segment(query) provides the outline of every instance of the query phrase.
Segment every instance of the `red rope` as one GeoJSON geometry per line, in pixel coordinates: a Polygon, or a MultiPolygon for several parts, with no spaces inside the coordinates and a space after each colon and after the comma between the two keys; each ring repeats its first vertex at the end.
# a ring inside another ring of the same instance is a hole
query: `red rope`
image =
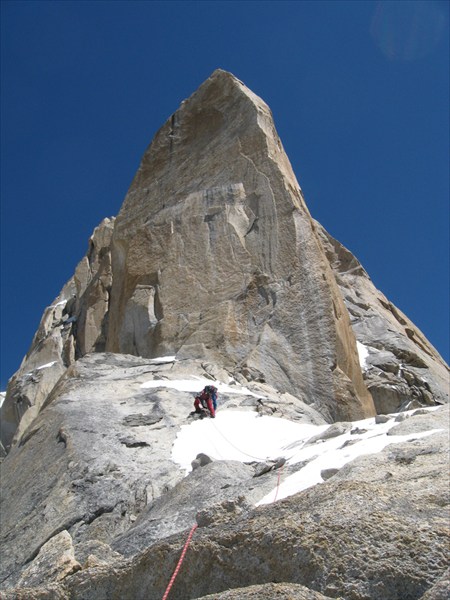
{"type": "Polygon", "coordinates": [[[278,475],[277,485],[276,490],[275,497],[273,501],[274,503],[277,499],[278,493],[280,485],[281,476],[284,468],[284,462],[283,464],[279,470],[278,475]]]}
{"type": "MultiPolygon", "coordinates": [[[[171,578],[163,596],[162,600],[167,600],[170,591],[181,567],[186,554],[190,543],[196,529],[197,529],[198,525],[196,522],[191,529],[182,551],[180,558],[178,562],[171,578]]],[[[279,470],[276,490],[275,497],[273,502],[275,502],[277,498],[280,485],[281,476],[284,468],[284,463],[279,470]]]]}
{"type": "Polygon", "coordinates": [[[171,578],[164,594],[162,600],[166,600],[169,594],[171,588],[173,584],[180,569],[193,535],[198,525],[196,522],[190,531],[187,539],[182,551],[180,558],[171,578]]]}

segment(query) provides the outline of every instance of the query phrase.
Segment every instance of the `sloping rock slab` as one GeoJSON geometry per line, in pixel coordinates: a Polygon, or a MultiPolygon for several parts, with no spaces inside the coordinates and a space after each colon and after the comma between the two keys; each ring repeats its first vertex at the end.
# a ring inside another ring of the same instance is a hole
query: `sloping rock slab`
{"type": "MultiPolygon", "coordinates": [[[[330,480],[280,502],[248,511],[236,511],[236,518],[205,521],[206,526],[197,528],[171,592],[171,600],[187,600],[211,594],[219,594],[242,587],[280,582],[299,584],[328,596],[357,600],[420,600],[445,574],[448,562],[449,523],[448,448],[448,410],[440,409],[434,412],[434,425],[439,424],[443,431],[413,441],[398,444],[370,457],[365,456],[346,465],[330,480]],[[397,458],[415,448],[413,462],[406,462],[397,458]]],[[[187,530],[154,545],[131,558],[117,560],[114,564],[85,569],[65,579],[61,585],[69,594],[70,600],[160,600],[175,568],[188,534],[187,530]]]]}
{"type": "Polygon", "coordinates": [[[448,569],[446,573],[434,584],[432,588],[425,593],[421,600],[448,600],[450,597],[450,569],[448,569]]]}

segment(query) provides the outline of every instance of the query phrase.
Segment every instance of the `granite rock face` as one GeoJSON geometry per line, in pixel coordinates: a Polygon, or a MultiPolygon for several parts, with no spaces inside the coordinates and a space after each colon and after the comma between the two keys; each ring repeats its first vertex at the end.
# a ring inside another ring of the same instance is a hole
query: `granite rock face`
{"type": "Polygon", "coordinates": [[[292,169],[276,132],[268,106],[228,72],[216,71],[179,109],[159,131],[145,155],[115,223],[112,244],[113,282],[111,296],[111,315],[106,348],[110,351],[153,356],[173,354],[211,360],[253,378],[260,378],[281,391],[295,390],[298,397],[318,408],[330,421],[363,417],[374,413],[372,400],[363,383],[357,357],[355,341],[346,310],[292,169]]]}
{"type": "Polygon", "coordinates": [[[356,338],[364,346],[367,353],[363,370],[365,382],[373,398],[377,413],[388,413],[416,407],[447,403],[449,399],[449,368],[437,352],[415,325],[376,288],[359,262],[344,246],[334,239],[317,223],[317,229],[320,233],[323,245],[345,302],[356,338]]]}
{"type": "Polygon", "coordinates": [[[145,154],[118,217],[103,220],[90,239],[88,252],[56,300],[46,309],[29,351],[9,385],[1,410],[2,464],[0,594],[2,599],[77,600],[154,600],[161,599],[193,522],[199,525],[170,598],[295,598],[311,600],[342,597],[354,600],[438,600],[448,589],[447,559],[449,510],[448,477],[448,368],[420,331],[374,287],[357,258],[312,220],[265,103],[229,73],[218,70],[192,95],[158,132],[145,154]],[[281,478],[298,473],[304,465],[291,465],[279,456],[244,463],[213,459],[203,452],[192,458],[188,475],[172,459],[172,446],[192,407],[193,393],[181,391],[176,381],[192,379],[200,391],[205,382],[226,383],[219,410],[244,410],[326,428],[303,443],[314,459],[320,445],[357,429],[350,422],[377,414],[376,423],[397,419],[389,434],[414,436],[409,442],[391,444],[381,452],[321,471],[322,483],[274,504],[253,507],[274,490],[281,478]],[[411,417],[406,409],[419,408],[411,417]]]}
{"type": "Polygon", "coordinates": [[[105,350],[145,357],[171,354],[210,361],[249,381],[263,382],[295,396],[318,409],[328,421],[356,419],[379,412],[396,411],[410,402],[422,405],[448,401],[448,368],[417,328],[375,288],[356,258],[311,218],[266,104],[231,74],[218,70],[178,109],[156,135],[144,156],[117,219],[105,219],[91,236],[88,252],[58,297],[46,311],[27,355],[11,381],[2,411],[1,441],[8,450],[39,412],[43,402],[70,364],[87,353],[105,350]],[[355,338],[369,349],[370,355],[363,373],[358,363],[355,338]]]}
{"type": "Polygon", "coordinates": [[[264,381],[317,407],[328,420],[360,418],[374,413],[373,401],[363,381],[348,313],[298,184],[279,139],[268,106],[231,74],[218,70],[192,95],[158,132],[144,157],[117,219],[104,220],[91,237],[88,252],[54,303],[46,310],[31,347],[20,368],[11,381],[2,413],[2,443],[9,448],[25,411],[30,413],[17,433],[17,439],[39,411],[43,401],[69,365],[88,352],[109,351],[148,357],[171,354],[211,361],[251,380],[264,381]]]}

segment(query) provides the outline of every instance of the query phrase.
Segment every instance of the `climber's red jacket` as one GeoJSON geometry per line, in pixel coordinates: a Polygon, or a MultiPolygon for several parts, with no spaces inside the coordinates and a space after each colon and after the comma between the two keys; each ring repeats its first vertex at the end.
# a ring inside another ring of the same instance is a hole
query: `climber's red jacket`
{"type": "Polygon", "coordinates": [[[200,406],[209,410],[211,417],[215,418],[215,411],[212,400],[211,395],[203,390],[195,399],[194,406],[197,411],[201,410],[200,406]]]}

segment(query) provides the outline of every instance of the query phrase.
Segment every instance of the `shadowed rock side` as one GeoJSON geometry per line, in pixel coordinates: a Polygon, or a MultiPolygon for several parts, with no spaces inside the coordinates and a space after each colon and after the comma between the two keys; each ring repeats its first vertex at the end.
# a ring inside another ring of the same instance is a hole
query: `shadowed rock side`
{"type": "Polygon", "coordinates": [[[281,391],[291,391],[320,410],[328,420],[360,418],[374,413],[373,402],[363,383],[353,335],[346,310],[288,160],[276,132],[268,106],[228,72],[216,71],[179,109],[159,131],[145,155],[118,216],[112,239],[113,280],[107,350],[150,356],[169,354],[207,359],[243,373],[247,378],[264,380],[281,391]]]}
{"type": "Polygon", "coordinates": [[[344,246],[330,236],[320,225],[316,223],[324,247],[349,313],[353,330],[358,341],[364,345],[367,353],[364,370],[364,379],[371,393],[378,413],[386,413],[423,406],[448,403],[449,399],[449,368],[439,354],[428,341],[420,330],[374,286],[368,275],[359,262],[344,246]]]}

